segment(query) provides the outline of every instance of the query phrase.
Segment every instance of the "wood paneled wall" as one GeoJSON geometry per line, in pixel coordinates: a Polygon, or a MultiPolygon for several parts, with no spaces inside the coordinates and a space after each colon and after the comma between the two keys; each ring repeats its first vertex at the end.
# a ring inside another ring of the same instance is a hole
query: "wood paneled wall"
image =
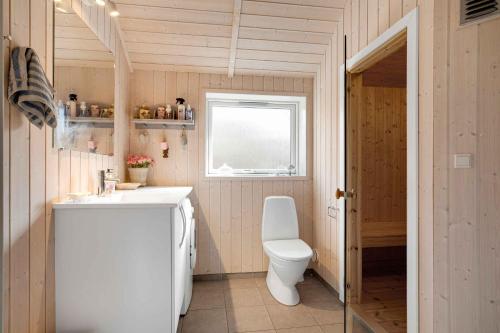
{"type": "Polygon", "coordinates": [[[115,93],[115,112],[114,119],[115,123],[114,128],[114,167],[118,174],[119,179],[125,180],[126,175],[125,160],[129,151],[129,125],[130,121],[129,116],[129,84],[130,74],[127,60],[124,49],[121,47],[117,47],[115,54],[115,77],[114,81],[115,93]]]}
{"type": "MultiPolygon", "coordinates": [[[[100,155],[66,151],[58,151],[52,148],[52,130],[46,127],[39,129],[29,123],[21,113],[9,105],[4,94],[3,135],[3,243],[3,332],[21,333],[34,332],[55,332],[54,275],[52,224],[52,201],[72,190],[86,190],[86,185],[92,187],[92,178],[95,173],[94,169],[110,167],[115,164],[112,158],[100,155]]],[[[48,76],[53,77],[53,2],[45,0],[3,0],[3,34],[12,36],[12,42],[4,42],[5,73],[8,73],[9,57],[10,50],[17,46],[28,46],[35,49],[48,76]]],[[[121,97],[122,105],[124,112],[126,104],[121,97]]],[[[119,39],[115,32],[113,40],[119,39]]],[[[120,112],[117,106],[114,112],[120,112]]]]}
{"type": "MultiPolygon", "coordinates": [[[[334,288],[338,288],[339,282],[339,254],[338,250],[339,242],[339,222],[334,215],[328,215],[328,206],[336,207],[335,192],[338,187],[338,115],[337,111],[338,97],[338,79],[337,74],[343,58],[342,48],[337,48],[337,44],[343,42],[343,25],[338,25],[337,34],[332,36],[321,65],[321,70],[316,74],[315,87],[314,138],[314,149],[313,202],[314,206],[313,213],[313,243],[318,252],[319,261],[314,266],[315,270],[334,288]]],[[[330,210],[334,214],[336,210],[330,210]]]]}
{"type": "MultiPolygon", "coordinates": [[[[236,76],[230,79],[226,75],[151,71],[140,71],[132,73],[130,84],[131,108],[138,105],[174,104],[176,97],[182,96],[194,108],[196,123],[195,130],[187,130],[188,142],[184,147],[181,142],[181,129],[150,130],[146,131],[130,128],[130,152],[135,153],[144,153],[153,157],[157,163],[150,172],[149,183],[153,185],[187,185],[194,186],[193,200],[198,230],[198,258],[196,274],[255,272],[267,270],[267,256],[262,252],[261,226],[263,199],[270,195],[289,195],[294,197],[298,211],[301,238],[312,245],[312,182],[308,177],[297,180],[283,178],[265,179],[236,178],[232,179],[209,179],[204,177],[204,156],[205,138],[204,95],[205,89],[220,89],[231,91],[283,92],[308,95],[308,132],[312,135],[312,107],[313,79],[249,76],[236,76]],[[168,159],[161,158],[160,141],[168,141],[170,148],[170,154],[168,159]]],[[[308,153],[311,169],[312,155],[311,148],[308,153]]],[[[308,147],[313,148],[310,140],[308,147]]]]}
{"type": "Polygon", "coordinates": [[[435,1],[435,37],[434,128],[434,245],[434,332],[499,332],[500,308],[498,302],[500,298],[500,236],[499,232],[500,210],[500,157],[499,153],[500,131],[500,39],[500,17],[464,27],[459,26],[459,1],[435,1]],[[471,169],[453,169],[453,154],[468,153],[472,154],[473,164],[471,169]]]}
{"type": "MultiPolygon", "coordinates": [[[[332,90],[333,102],[329,101],[327,94],[337,83],[339,66],[342,62],[343,33],[347,34],[347,58],[351,57],[412,9],[419,6],[419,256],[420,332],[497,332],[499,315],[497,303],[500,280],[498,269],[498,251],[500,244],[496,226],[500,217],[499,183],[498,178],[500,163],[495,145],[500,139],[498,112],[500,98],[498,77],[500,42],[495,33],[500,30],[500,18],[494,18],[459,28],[459,1],[409,0],[347,0],[344,12],[344,22],[338,26],[338,38],[334,39],[317,76],[319,101],[315,124],[314,228],[315,246],[329,250],[332,241],[328,233],[320,233],[324,230],[337,230],[332,220],[326,217],[326,208],[336,186],[335,178],[324,184],[329,174],[337,174],[336,161],[320,163],[322,159],[330,160],[329,136],[335,138],[337,134],[336,124],[326,122],[329,110],[334,110],[332,118],[337,118],[337,91],[332,90]],[[457,153],[472,153],[474,166],[470,169],[453,169],[453,155],[457,153]]],[[[334,263],[335,253],[332,248],[329,256],[320,256],[321,262],[319,272],[325,277],[337,273],[334,263]]]]}
{"type": "Polygon", "coordinates": [[[403,224],[403,230],[406,223],[406,88],[377,87],[363,86],[361,90],[361,97],[359,113],[362,132],[358,137],[360,141],[360,159],[361,193],[358,197],[361,202],[361,211],[362,223],[397,222],[403,224]]]}

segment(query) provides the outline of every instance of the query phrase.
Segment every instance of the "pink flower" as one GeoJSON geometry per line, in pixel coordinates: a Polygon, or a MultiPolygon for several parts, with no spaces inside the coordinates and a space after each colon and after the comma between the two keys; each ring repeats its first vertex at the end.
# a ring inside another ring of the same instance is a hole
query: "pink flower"
{"type": "Polygon", "coordinates": [[[154,160],[150,157],[145,155],[140,155],[132,154],[127,157],[127,166],[130,168],[147,168],[152,165],[154,164],[154,160]]]}

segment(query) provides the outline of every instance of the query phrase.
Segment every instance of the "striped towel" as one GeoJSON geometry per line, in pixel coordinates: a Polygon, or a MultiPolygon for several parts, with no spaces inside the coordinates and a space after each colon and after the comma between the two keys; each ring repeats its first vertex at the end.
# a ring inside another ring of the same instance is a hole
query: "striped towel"
{"type": "Polygon", "coordinates": [[[10,66],[8,94],[9,102],[13,105],[29,119],[29,121],[39,128],[42,128],[44,121],[54,129],[57,125],[57,121],[55,115],[56,106],[53,98],[54,90],[46,76],[41,65],[38,57],[33,49],[24,47],[17,47],[12,50],[10,66]]]}

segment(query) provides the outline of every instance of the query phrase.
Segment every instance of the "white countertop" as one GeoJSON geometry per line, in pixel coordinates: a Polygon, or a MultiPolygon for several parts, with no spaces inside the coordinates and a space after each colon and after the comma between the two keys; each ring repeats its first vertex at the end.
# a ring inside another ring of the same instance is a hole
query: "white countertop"
{"type": "Polygon", "coordinates": [[[53,209],[98,208],[104,209],[109,208],[168,208],[178,206],[192,191],[193,187],[168,187],[152,186],[150,187],[144,187],[134,190],[129,190],[117,191],[113,194],[101,197],[94,195],[90,196],[78,201],[67,200],[53,203],[53,209]]]}

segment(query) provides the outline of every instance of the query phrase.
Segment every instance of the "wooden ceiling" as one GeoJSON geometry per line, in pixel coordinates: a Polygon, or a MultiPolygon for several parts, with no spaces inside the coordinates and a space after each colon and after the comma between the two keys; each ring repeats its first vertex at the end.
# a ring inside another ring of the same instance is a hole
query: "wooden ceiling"
{"type": "Polygon", "coordinates": [[[70,7],[69,0],[66,0],[56,5],[61,7],[64,12],[57,10],[55,12],[55,33],[54,48],[55,62],[56,66],[73,66],[96,67],[113,67],[114,63],[114,58],[112,54],[101,42],[95,34],[70,7]]]}
{"type": "Polygon", "coordinates": [[[368,86],[397,87],[401,88],[406,87],[406,70],[407,48],[405,43],[405,45],[364,71],[363,72],[363,85],[368,86]]]}
{"type": "Polygon", "coordinates": [[[345,0],[116,0],[115,4],[120,12],[119,22],[123,32],[124,42],[134,69],[161,69],[166,70],[226,73],[231,77],[233,73],[240,74],[259,74],[291,76],[313,76],[318,69],[331,37],[336,31],[337,22],[342,20],[342,10],[345,0]]]}

